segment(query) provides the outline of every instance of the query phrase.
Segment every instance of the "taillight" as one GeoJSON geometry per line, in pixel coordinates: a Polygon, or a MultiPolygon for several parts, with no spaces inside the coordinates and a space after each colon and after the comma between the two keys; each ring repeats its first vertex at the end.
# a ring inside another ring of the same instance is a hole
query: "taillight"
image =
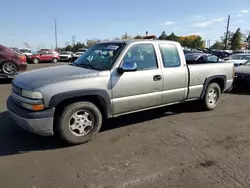
{"type": "Polygon", "coordinates": [[[26,62],[26,56],[22,55],[19,56],[21,62],[26,62]]]}

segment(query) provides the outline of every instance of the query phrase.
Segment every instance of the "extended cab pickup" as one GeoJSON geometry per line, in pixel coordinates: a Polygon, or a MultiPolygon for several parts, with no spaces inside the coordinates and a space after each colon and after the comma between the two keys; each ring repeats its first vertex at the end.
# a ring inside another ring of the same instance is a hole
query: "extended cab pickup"
{"type": "Polygon", "coordinates": [[[212,110],[217,106],[222,92],[227,90],[232,86],[234,75],[234,64],[223,62],[217,63],[197,64],[187,65],[181,45],[178,42],[158,40],[127,40],[125,41],[107,41],[96,44],[90,48],[72,64],[41,69],[30,71],[17,76],[12,83],[12,93],[7,101],[7,105],[10,115],[16,122],[20,126],[28,131],[44,136],[56,134],[65,141],[71,144],[76,144],[83,143],[90,140],[100,129],[104,119],[140,111],[193,100],[199,100],[206,110],[212,110]]]}

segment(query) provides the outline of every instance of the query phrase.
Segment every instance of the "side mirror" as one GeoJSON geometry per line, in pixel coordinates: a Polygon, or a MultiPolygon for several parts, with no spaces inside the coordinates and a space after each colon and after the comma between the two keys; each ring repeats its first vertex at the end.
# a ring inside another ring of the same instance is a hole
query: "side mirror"
{"type": "Polygon", "coordinates": [[[137,64],[134,62],[123,62],[121,67],[118,68],[118,70],[120,73],[129,72],[136,71],[137,69],[137,64]]]}

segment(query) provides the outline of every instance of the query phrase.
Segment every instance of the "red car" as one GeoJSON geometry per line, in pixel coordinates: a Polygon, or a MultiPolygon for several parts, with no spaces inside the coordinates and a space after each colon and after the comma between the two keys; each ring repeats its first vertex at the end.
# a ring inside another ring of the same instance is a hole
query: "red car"
{"type": "Polygon", "coordinates": [[[57,63],[60,59],[59,53],[55,51],[39,51],[34,54],[30,56],[28,56],[28,61],[32,61],[34,64],[38,64],[40,62],[48,62],[57,63]]]}
{"type": "Polygon", "coordinates": [[[21,72],[26,70],[27,69],[26,56],[18,53],[15,51],[9,48],[2,45],[0,45],[0,77],[9,78],[7,77],[12,78],[18,73],[16,72],[21,72]]]}

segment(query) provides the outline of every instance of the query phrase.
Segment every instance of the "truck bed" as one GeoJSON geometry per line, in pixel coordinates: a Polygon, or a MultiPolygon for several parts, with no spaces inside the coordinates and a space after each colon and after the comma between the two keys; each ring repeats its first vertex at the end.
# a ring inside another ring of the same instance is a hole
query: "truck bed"
{"type": "Polygon", "coordinates": [[[211,63],[195,64],[187,65],[189,77],[189,85],[187,97],[186,99],[189,100],[195,99],[200,97],[201,94],[205,85],[207,78],[212,79],[214,75],[220,76],[220,77],[225,79],[226,83],[222,83],[223,91],[224,91],[230,88],[233,82],[233,73],[232,71],[234,66],[233,63],[221,62],[217,63],[211,63]]]}

